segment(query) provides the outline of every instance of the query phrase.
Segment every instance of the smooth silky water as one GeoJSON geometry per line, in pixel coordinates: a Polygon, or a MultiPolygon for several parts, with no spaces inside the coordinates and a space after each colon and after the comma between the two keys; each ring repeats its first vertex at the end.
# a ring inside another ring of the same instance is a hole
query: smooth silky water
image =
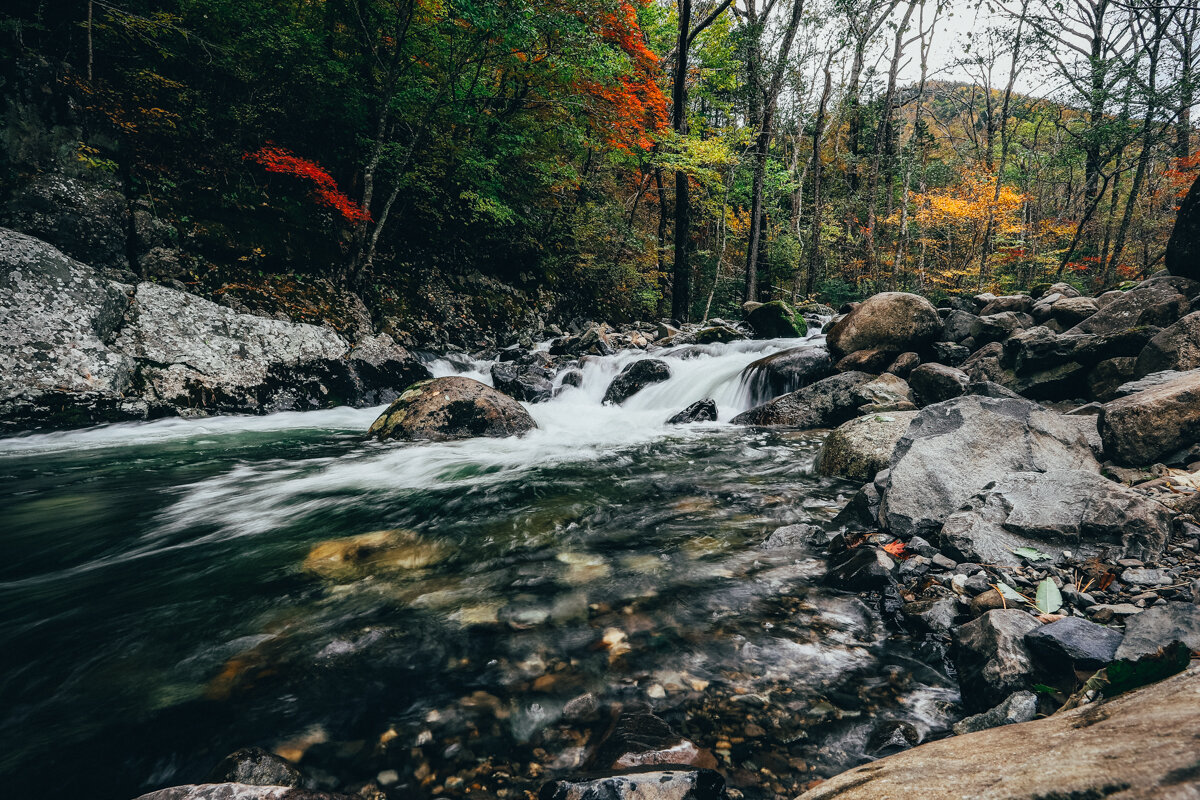
{"type": "MultiPolygon", "coordinates": [[[[614,408],[599,403],[609,380],[641,351],[585,360],[583,385],[529,409],[540,429],[524,437],[430,444],[377,443],[363,437],[380,408],[122,424],[0,440],[0,678],[0,792],[6,797],[125,799],[164,785],[202,781],[224,754],[254,744],[295,757],[327,787],[355,787],[382,774],[393,796],[515,796],[553,776],[579,773],[616,708],[650,708],[699,745],[715,751],[732,783],[748,797],[773,797],[912,741],[939,735],[956,715],[956,694],[935,646],[898,632],[861,598],[821,587],[821,559],[802,550],[760,550],[761,541],[780,524],[829,521],[855,487],[812,472],[821,434],[742,429],[722,422],[669,427],[664,420],[697,399],[713,397],[724,421],[756,401],[738,377],[752,360],[806,342],[779,339],[665,351],[674,375],[614,408]],[[330,569],[305,560],[318,543],[378,531],[392,544],[385,560],[330,569]],[[583,720],[563,706],[590,692],[599,712],[583,720]]],[[[461,373],[487,381],[488,364],[460,359],[432,363],[436,375],[461,373]]]]}

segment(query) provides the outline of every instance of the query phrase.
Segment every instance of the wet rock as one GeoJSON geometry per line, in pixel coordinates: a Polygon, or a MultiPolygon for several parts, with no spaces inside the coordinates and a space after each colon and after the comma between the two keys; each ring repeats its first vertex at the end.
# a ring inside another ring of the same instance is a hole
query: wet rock
{"type": "Polygon", "coordinates": [[[943,364],[926,363],[915,369],[909,376],[909,383],[912,387],[917,406],[924,406],[961,396],[965,393],[970,380],[965,372],[943,364]]]}
{"type": "Polygon", "coordinates": [[[1041,625],[1026,612],[1014,609],[990,611],[973,621],[957,628],[952,633],[953,641],[952,658],[958,672],[964,707],[977,714],[999,704],[1014,692],[1028,689],[1035,671],[1031,656],[1024,643],[1024,636],[1041,625]]]}
{"type": "Polygon", "coordinates": [[[1177,642],[1191,651],[1200,651],[1200,607],[1194,603],[1170,602],[1165,605],[1153,607],[1128,619],[1124,638],[1114,654],[1116,659],[1136,661],[1164,650],[1177,642]]]}
{"type": "Polygon", "coordinates": [[[1036,718],[1038,702],[1037,695],[1029,691],[1020,691],[1014,693],[997,706],[981,713],[965,718],[952,726],[955,735],[964,735],[1002,726],[1027,722],[1036,718]]]}
{"type": "Polygon", "coordinates": [[[314,545],[302,565],[305,571],[327,579],[340,580],[380,573],[402,573],[425,568],[442,560],[446,555],[445,549],[439,544],[422,540],[418,534],[402,529],[391,529],[330,540],[314,545]]]}
{"type": "Polygon", "coordinates": [[[864,349],[884,349],[896,353],[918,350],[938,338],[942,331],[942,322],[935,308],[925,299],[916,295],[898,292],[884,292],[868,298],[828,331],[827,341],[831,351],[840,356],[864,349]]]}
{"type": "Polygon", "coordinates": [[[1017,725],[941,740],[849,770],[802,794],[797,800],[881,800],[908,797],[926,800],[960,800],[964,798],[1004,798],[1010,800],[1109,798],[1124,800],[1182,800],[1193,797],[1196,771],[1195,742],[1200,735],[1200,668],[1098,705],[1094,704],[1017,725]],[[1069,753],[1069,757],[1047,757],[1049,742],[1056,753],[1069,753]]]}
{"type": "Polygon", "coordinates": [[[710,398],[706,398],[690,405],[685,409],[667,420],[667,424],[682,424],[700,422],[717,421],[717,409],[715,401],[710,398]]]}
{"type": "Polygon", "coordinates": [[[759,404],[779,396],[803,388],[833,373],[833,363],[828,349],[823,346],[807,346],[788,349],[754,361],[742,371],[741,380],[749,389],[752,404],[759,404]]]}
{"type": "Polygon", "coordinates": [[[841,529],[854,531],[865,530],[878,530],[879,524],[880,494],[873,484],[866,484],[853,494],[850,499],[840,512],[836,515],[831,524],[834,529],[841,529]]]}
{"type": "Polygon", "coordinates": [[[1200,441],[1200,370],[1184,373],[1166,373],[1165,382],[1106,403],[1100,416],[1099,429],[1107,455],[1119,464],[1142,465],[1154,463],[1168,454],[1200,441]]]}
{"type": "Polygon", "coordinates": [[[581,387],[583,383],[583,374],[581,371],[572,369],[565,372],[562,377],[561,386],[581,387]]]}
{"type": "Polygon", "coordinates": [[[874,376],[858,372],[847,372],[825,378],[799,390],[782,396],[740,414],[730,420],[734,425],[791,426],[801,428],[833,427],[853,418],[862,402],[854,390],[873,380],[874,376]]]}
{"type": "Polygon", "coordinates": [[[747,338],[746,335],[731,327],[723,325],[717,325],[701,329],[695,335],[695,343],[700,344],[726,343],[741,340],[747,338]]]}
{"type": "Polygon", "coordinates": [[[903,537],[918,535],[929,537],[938,532],[946,518],[986,485],[1015,472],[1041,472],[1053,469],[1076,469],[1099,473],[1099,466],[1082,434],[1074,424],[1063,422],[1061,416],[1027,400],[965,396],[926,407],[914,418],[893,453],[881,513],[889,530],[903,537]]]}
{"type": "Polygon", "coordinates": [[[707,769],[693,770],[670,770],[635,772],[585,780],[563,780],[544,785],[538,795],[539,800],[728,800],[724,779],[717,772],[707,769]]]}
{"type": "Polygon", "coordinates": [[[866,544],[830,558],[829,569],[825,579],[828,584],[834,587],[854,591],[867,591],[881,589],[895,583],[896,563],[880,549],[866,544]]]}
{"type": "MultiPolygon", "coordinates": [[[[903,379],[906,379],[913,369],[920,365],[921,361],[917,353],[911,352],[905,352],[897,356],[888,367],[886,371],[887,372],[903,379]]],[[[938,343],[935,343],[935,349],[938,343]]]]}
{"type": "Polygon", "coordinates": [[[774,550],[801,547],[807,547],[817,544],[827,544],[827,536],[824,529],[816,525],[808,524],[795,524],[778,528],[769,535],[759,546],[762,550],[774,550]]]}
{"type": "Polygon", "coordinates": [[[260,786],[236,783],[207,783],[209,784],[185,785],[163,789],[140,796],[135,800],[362,800],[356,796],[315,791],[286,786],[260,786]]]}
{"type": "Polygon", "coordinates": [[[1136,377],[1142,377],[1152,373],[1167,370],[1183,371],[1200,368],[1200,311],[1196,311],[1163,329],[1152,338],[1137,357],[1134,373],[1136,377]]]}
{"type": "Polygon", "coordinates": [[[668,380],[671,374],[669,365],[664,361],[657,359],[641,359],[626,366],[618,376],[609,384],[603,399],[603,403],[620,405],[648,385],[668,380]]]}
{"type": "Polygon", "coordinates": [[[1168,325],[1176,321],[1186,309],[1188,299],[1200,289],[1200,284],[1186,278],[1160,274],[1145,281],[1103,306],[1098,312],[1067,331],[1069,333],[1106,333],[1141,325],[1168,325]]]}
{"type": "Polygon", "coordinates": [[[1162,553],[1170,533],[1170,510],[1156,501],[1090,471],[1050,469],[1045,472],[1014,472],[998,479],[988,488],[966,500],[962,508],[947,516],[939,536],[941,545],[951,557],[973,562],[1019,566],[1021,560],[1011,552],[1024,546],[1051,552],[1069,550],[1082,557],[1098,556],[1108,551],[1118,551],[1123,557],[1150,558],[1162,553]]]}
{"type": "Polygon", "coordinates": [[[76,417],[75,425],[144,416],[144,409],[122,409],[124,395],[130,388],[135,363],[128,355],[108,345],[120,325],[129,301],[126,287],[103,279],[91,267],[72,259],[50,245],[35,238],[0,228],[0,335],[5,345],[0,351],[0,423],[19,428],[49,423],[58,427],[76,417]]]}
{"type": "Polygon", "coordinates": [[[672,765],[714,768],[718,765],[713,754],[678,734],[662,719],[647,711],[636,709],[622,711],[607,735],[599,744],[589,763],[595,770],[625,769],[672,765]]]}
{"type": "Polygon", "coordinates": [[[477,437],[501,437],[525,433],[538,427],[528,413],[516,400],[486,385],[468,378],[453,376],[418,382],[411,386],[376,419],[367,433],[382,439],[427,440],[439,441],[477,437]]]}
{"type": "Polygon", "coordinates": [[[490,371],[494,388],[519,401],[534,403],[550,399],[554,392],[553,381],[554,373],[552,369],[536,366],[525,366],[510,361],[493,364],[490,371]]]}
{"type": "Polygon", "coordinates": [[[803,337],[807,332],[807,324],[803,317],[783,301],[776,300],[764,304],[750,311],[745,317],[745,322],[754,330],[756,339],[790,338],[803,337]]]}
{"type": "Polygon", "coordinates": [[[818,455],[817,464],[820,473],[864,481],[872,479],[876,473],[887,467],[896,444],[906,431],[909,423],[917,415],[916,411],[873,414],[855,419],[841,425],[826,438],[818,455]]]}
{"type": "Polygon", "coordinates": [[[303,777],[298,769],[282,757],[258,747],[247,747],[239,750],[225,757],[207,778],[205,783],[231,783],[258,786],[275,786],[298,787],[304,782],[303,777]]]}
{"type": "Polygon", "coordinates": [[[405,388],[416,382],[432,378],[431,374],[415,355],[399,345],[385,332],[363,340],[350,351],[348,358],[357,389],[353,404],[375,405],[393,402],[405,388]]]}
{"type": "Polygon", "coordinates": [[[905,604],[902,609],[905,617],[915,623],[919,628],[932,633],[942,634],[951,631],[960,615],[957,599],[949,597],[918,601],[905,604]]]}
{"type": "Polygon", "coordinates": [[[874,756],[881,757],[907,750],[920,743],[922,737],[916,727],[910,723],[896,720],[887,720],[879,722],[866,741],[866,752],[874,756]]]}
{"type": "Polygon", "coordinates": [[[1076,670],[1098,670],[1114,659],[1124,636],[1121,632],[1077,617],[1066,617],[1033,630],[1025,636],[1025,645],[1043,662],[1056,666],[1067,665],[1076,670]]]}

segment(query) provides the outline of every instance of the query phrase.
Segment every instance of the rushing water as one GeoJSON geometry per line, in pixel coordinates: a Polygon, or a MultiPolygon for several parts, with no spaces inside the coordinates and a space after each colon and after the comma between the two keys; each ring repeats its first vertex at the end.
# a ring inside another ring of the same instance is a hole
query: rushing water
{"type": "MultiPolygon", "coordinates": [[[[752,402],[738,376],[750,361],[801,341],[737,342],[665,353],[673,378],[639,392],[620,409],[599,404],[607,383],[641,351],[585,360],[583,385],[530,408],[540,429],[522,438],[430,444],[376,443],[362,436],[379,409],[155,421],[0,440],[0,536],[9,555],[0,562],[0,795],[124,799],[161,786],[202,780],[225,753],[254,744],[295,757],[324,787],[352,789],[375,779],[392,797],[477,795],[511,797],[553,776],[598,765],[587,761],[615,708],[645,704],[719,759],[730,781],[749,797],[789,796],[806,783],[912,740],[944,732],[957,698],[933,648],[887,627],[862,599],[821,588],[822,561],[801,550],[760,550],[763,538],[782,523],[828,521],[854,486],[813,475],[820,434],[754,431],[718,423],[668,427],[663,420],[694,401],[712,396],[725,421],[752,402]],[[385,557],[357,568],[305,559],[320,542],[381,531],[385,557]],[[582,716],[566,703],[590,692],[598,713],[582,716]]],[[[432,368],[487,380],[486,363],[442,361],[432,368]]]]}

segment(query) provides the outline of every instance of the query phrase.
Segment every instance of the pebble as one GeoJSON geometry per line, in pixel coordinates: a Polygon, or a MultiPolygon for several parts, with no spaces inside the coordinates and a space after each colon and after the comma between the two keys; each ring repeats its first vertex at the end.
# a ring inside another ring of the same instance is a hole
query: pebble
{"type": "Polygon", "coordinates": [[[1166,585],[1171,583],[1172,579],[1169,573],[1161,569],[1137,568],[1127,568],[1123,572],[1120,577],[1123,582],[1142,586],[1153,585],[1166,585]]]}
{"type": "Polygon", "coordinates": [[[957,563],[940,553],[937,553],[931,559],[934,566],[947,571],[956,569],[957,563]]]}

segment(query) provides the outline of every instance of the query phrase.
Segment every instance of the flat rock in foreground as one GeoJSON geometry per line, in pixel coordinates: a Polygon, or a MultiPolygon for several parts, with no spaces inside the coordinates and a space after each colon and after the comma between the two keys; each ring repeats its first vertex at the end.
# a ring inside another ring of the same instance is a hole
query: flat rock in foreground
{"type": "Polygon", "coordinates": [[[1172,678],[1101,704],[1093,704],[1046,718],[938,741],[849,770],[802,794],[797,800],[897,800],[914,797],[923,800],[1078,798],[1105,798],[1109,800],[1193,800],[1200,797],[1200,759],[1196,753],[1200,734],[1200,668],[1193,668],[1172,678]]]}

